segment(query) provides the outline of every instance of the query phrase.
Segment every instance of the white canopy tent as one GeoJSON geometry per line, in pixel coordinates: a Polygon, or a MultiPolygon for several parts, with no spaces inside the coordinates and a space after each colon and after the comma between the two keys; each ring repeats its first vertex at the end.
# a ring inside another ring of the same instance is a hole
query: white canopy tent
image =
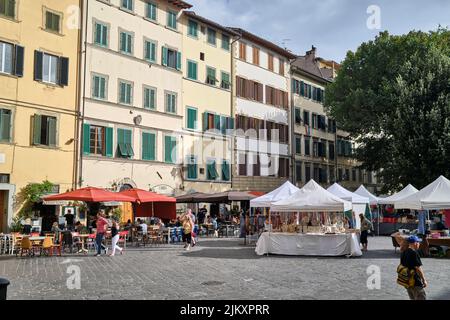
{"type": "Polygon", "coordinates": [[[276,212],[343,212],[349,210],[351,210],[352,206],[350,202],[343,200],[329,192],[323,188],[313,180],[310,180],[302,189],[283,200],[273,203],[270,207],[271,211],[276,212]]]}
{"type": "Polygon", "coordinates": [[[396,202],[401,200],[418,192],[419,191],[415,187],[410,184],[397,193],[385,198],[379,198],[378,204],[389,204],[394,205],[395,203],[396,202]]]}
{"type": "Polygon", "coordinates": [[[360,224],[359,213],[365,215],[366,207],[370,202],[369,197],[363,197],[352,192],[346,189],[337,183],[335,183],[326,190],[344,200],[351,202],[352,205],[350,209],[347,209],[354,211],[356,225],[354,226],[358,229],[360,228],[360,224]]]}
{"type": "Polygon", "coordinates": [[[288,181],[276,189],[271,192],[264,195],[260,197],[250,200],[250,207],[257,208],[261,208],[270,207],[274,203],[281,200],[285,199],[289,197],[293,194],[301,190],[288,181]]]}
{"type": "Polygon", "coordinates": [[[369,198],[370,204],[371,205],[377,205],[379,202],[380,198],[377,197],[371,193],[362,185],[354,192],[354,193],[363,197],[369,198]]]}
{"type": "Polygon", "coordinates": [[[441,175],[440,177],[430,184],[424,188],[417,192],[398,201],[396,201],[394,205],[396,209],[430,210],[435,209],[450,209],[450,180],[441,175]]]}

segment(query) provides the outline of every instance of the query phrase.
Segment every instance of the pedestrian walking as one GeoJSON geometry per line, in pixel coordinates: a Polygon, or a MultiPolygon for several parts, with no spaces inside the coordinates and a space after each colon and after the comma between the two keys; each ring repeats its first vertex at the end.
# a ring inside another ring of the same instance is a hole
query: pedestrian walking
{"type": "Polygon", "coordinates": [[[410,299],[413,300],[426,300],[426,294],[424,289],[428,286],[422,267],[422,263],[418,251],[421,240],[417,236],[413,235],[406,239],[409,245],[407,249],[401,253],[400,264],[397,269],[398,276],[397,283],[406,288],[410,299]]]}
{"type": "Polygon", "coordinates": [[[120,229],[119,225],[116,220],[113,220],[112,227],[111,226],[112,247],[112,251],[110,256],[114,256],[115,254],[116,249],[119,250],[120,254],[123,254],[123,248],[119,247],[117,244],[119,240],[120,236],[119,235],[119,229],[120,229]]]}
{"type": "Polygon", "coordinates": [[[188,213],[185,214],[184,214],[180,217],[180,221],[182,224],[183,230],[183,234],[182,239],[185,244],[184,248],[188,251],[190,250],[191,244],[191,240],[192,236],[191,235],[193,228],[192,221],[188,215],[188,213]]]}
{"type": "Polygon", "coordinates": [[[362,245],[363,246],[362,251],[368,251],[367,246],[368,248],[368,237],[369,229],[370,231],[373,227],[372,223],[361,213],[359,215],[361,222],[361,230],[360,241],[362,245]]]}
{"type": "Polygon", "coordinates": [[[192,228],[191,237],[191,244],[193,248],[195,246],[197,242],[196,238],[197,236],[196,231],[197,233],[198,226],[196,229],[196,218],[191,209],[188,209],[187,216],[189,217],[191,224],[192,228]]]}
{"type": "MultiPolygon", "coordinates": [[[[102,210],[97,214],[96,229],[96,240],[97,252],[96,256],[100,256],[101,255],[102,243],[105,235],[107,231],[109,225],[109,221],[105,218],[105,214],[103,210],[102,210]]],[[[105,248],[105,253],[107,253],[107,248],[105,248]]]]}

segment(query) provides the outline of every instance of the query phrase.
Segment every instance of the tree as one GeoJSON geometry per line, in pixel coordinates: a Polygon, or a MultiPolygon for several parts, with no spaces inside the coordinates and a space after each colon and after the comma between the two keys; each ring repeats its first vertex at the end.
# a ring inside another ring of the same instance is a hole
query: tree
{"type": "Polygon", "coordinates": [[[380,170],[380,175],[384,183],[384,191],[397,190],[411,183],[418,188],[422,188],[440,175],[450,177],[450,30],[441,28],[428,33],[412,31],[406,35],[394,36],[386,32],[380,33],[374,40],[363,44],[354,52],[348,52],[335,81],[326,88],[325,107],[331,117],[335,119],[341,129],[348,131],[357,144],[356,157],[362,163],[361,168],[372,171],[380,170]]]}
{"type": "Polygon", "coordinates": [[[21,189],[18,195],[16,205],[21,206],[21,208],[18,213],[19,218],[28,218],[32,216],[32,209],[34,204],[40,201],[42,196],[46,194],[50,193],[53,188],[54,184],[46,180],[41,183],[31,183],[27,185],[21,189]]]}

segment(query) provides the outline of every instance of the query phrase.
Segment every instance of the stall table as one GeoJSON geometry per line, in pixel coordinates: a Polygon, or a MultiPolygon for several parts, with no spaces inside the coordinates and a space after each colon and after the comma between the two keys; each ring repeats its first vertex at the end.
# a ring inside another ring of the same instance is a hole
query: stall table
{"type": "Polygon", "coordinates": [[[358,237],[355,233],[337,234],[308,234],[286,233],[275,233],[263,232],[257,243],[255,251],[258,255],[270,254],[291,255],[318,256],[362,256],[358,237]]]}

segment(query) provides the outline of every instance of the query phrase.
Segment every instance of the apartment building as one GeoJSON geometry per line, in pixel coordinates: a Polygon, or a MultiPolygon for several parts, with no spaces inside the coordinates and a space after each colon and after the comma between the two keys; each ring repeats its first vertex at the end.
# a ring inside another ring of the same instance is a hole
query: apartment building
{"type": "Polygon", "coordinates": [[[81,110],[83,117],[81,133],[81,151],[79,155],[79,186],[93,186],[120,190],[135,187],[170,195],[177,194],[182,184],[182,152],[181,143],[185,109],[182,103],[182,79],[186,61],[182,53],[183,39],[183,26],[180,22],[180,12],[184,9],[188,9],[192,6],[184,1],[174,0],[143,1],[139,0],[84,0],[83,14],[84,38],[82,62],[84,74],[82,79],[81,102],[81,110]]]}
{"type": "MultiPolygon", "coordinates": [[[[79,0],[36,0],[30,1],[0,0],[0,228],[0,232],[5,232],[13,217],[22,207],[23,200],[21,195],[24,187],[30,183],[42,183],[45,179],[55,184],[54,193],[63,192],[75,186],[76,180],[74,170],[77,130],[76,132],[77,106],[78,53],[79,34],[77,9],[79,5],[79,0]]],[[[53,215],[57,212],[54,206],[42,207],[44,213],[53,215]]]]}
{"type": "Polygon", "coordinates": [[[316,56],[316,48],[312,47],[304,56],[300,56],[291,63],[292,117],[292,125],[293,131],[291,149],[294,163],[292,175],[294,184],[302,186],[312,179],[326,187],[336,182],[351,190],[355,190],[361,184],[365,184],[371,191],[375,190],[377,182],[374,174],[358,169],[359,163],[353,158],[354,143],[347,132],[340,130],[336,121],[328,117],[323,107],[326,86],[333,81],[340,67],[336,62],[325,60],[316,56]]]}
{"type": "Polygon", "coordinates": [[[231,67],[232,63],[231,49],[234,38],[238,36],[236,32],[198,15],[191,11],[184,11],[181,20],[181,31],[183,35],[183,60],[182,105],[184,118],[182,143],[184,164],[183,169],[183,184],[182,189],[186,192],[219,192],[231,190],[232,139],[234,126],[234,117],[232,113],[232,97],[231,93],[232,71],[231,67]]]}
{"type": "Polygon", "coordinates": [[[233,28],[240,36],[233,51],[233,101],[233,111],[235,118],[237,133],[234,148],[235,163],[232,170],[233,174],[233,189],[241,190],[270,191],[277,187],[290,177],[290,76],[289,72],[290,60],[296,56],[271,42],[261,38],[245,30],[233,28]]]}

